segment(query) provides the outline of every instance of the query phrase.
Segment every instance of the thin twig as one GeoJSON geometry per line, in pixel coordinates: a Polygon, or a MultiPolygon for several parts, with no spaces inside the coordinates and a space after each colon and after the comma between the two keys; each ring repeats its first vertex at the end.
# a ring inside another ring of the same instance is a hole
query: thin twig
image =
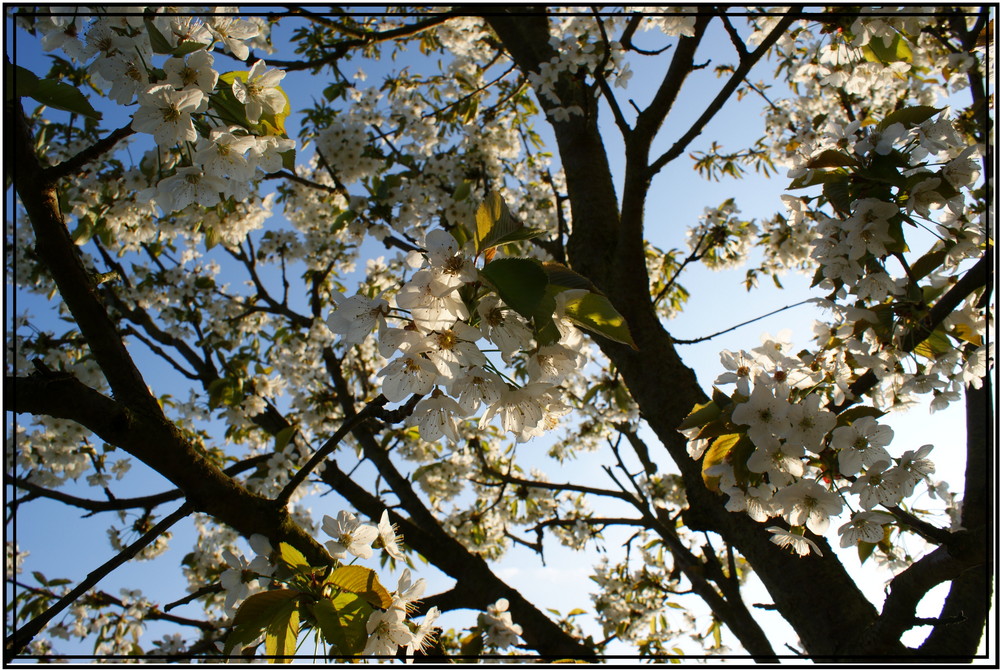
{"type": "Polygon", "coordinates": [[[376,414],[388,401],[382,394],[370,402],[359,412],[353,416],[346,419],[341,426],[313,455],[305,465],[296,472],[275,499],[276,504],[282,505],[287,503],[298,486],[302,484],[312,471],[339,445],[340,441],[362,422],[376,414]]]}
{"type": "Polygon", "coordinates": [[[152,528],[114,557],[93,571],[72,590],[51,607],[28,622],[5,640],[5,652],[12,654],[19,654],[43,628],[53,618],[114,570],[131,559],[144,548],[155,540],[175,523],[189,515],[194,509],[194,504],[186,502],[174,512],[163,519],[152,528]]]}
{"type": "Polygon", "coordinates": [[[807,299],[772,311],[750,320],[741,323],[729,328],[704,337],[688,340],[674,339],[673,344],[693,344],[706,341],[718,336],[732,331],[744,326],[755,322],[789,309],[808,303],[812,299],[807,299]]]}

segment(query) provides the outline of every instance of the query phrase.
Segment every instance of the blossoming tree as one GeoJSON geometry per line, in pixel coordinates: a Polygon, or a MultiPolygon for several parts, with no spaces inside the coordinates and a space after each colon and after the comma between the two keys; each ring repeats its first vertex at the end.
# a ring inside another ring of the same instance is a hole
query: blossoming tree
{"type": "Polygon", "coordinates": [[[6,229],[8,275],[31,310],[12,314],[6,373],[8,524],[31,518],[34,501],[53,500],[105,519],[115,556],[76,583],[32,569],[32,558],[8,542],[5,656],[57,654],[61,638],[93,641],[95,654],[326,656],[537,654],[550,658],[593,658],[617,640],[641,655],[677,654],[678,640],[693,634],[710,654],[732,648],[762,661],[787,651],[761,625],[742,587],[753,573],[797,636],[792,648],[810,657],[972,657],[980,644],[991,602],[991,269],[993,16],[990,6],[858,15],[834,9],[633,8],[365,13],[358,9],[253,16],[232,8],[12,11],[16,34],[52,55],[48,71],[7,51],[5,103],[15,204],[6,229]],[[761,278],[805,271],[823,311],[813,344],[797,352],[771,338],[754,350],[722,351],[714,384],[700,385],[670,331],[689,294],[684,272],[698,262],[717,269],[747,263],[747,291],[761,278]],[[718,112],[748,96],[766,101],[764,134],[737,151],[696,152],[693,168],[714,179],[755,169],[779,182],[773,218],[743,221],[732,198],[687,223],[689,250],[662,250],[647,240],[647,203],[668,165],[682,163],[718,112]],[[503,581],[491,565],[515,543],[543,554],[548,540],[585,552],[615,527],[633,534],[593,567],[593,611],[603,635],[584,635],[572,614],[555,616],[503,581]],[[151,560],[168,548],[172,524],[192,516],[198,539],[181,564],[190,588],[171,603],[152,603],[138,588],[107,594],[100,581],[125,562],[151,560]],[[898,445],[884,417],[922,396],[936,409],[965,403],[966,445],[898,445]],[[722,35],[729,61],[714,63],[719,85],[687,123],[674,120],[688,75],[702,69],[708,34],[722,35]],[[574,457],[593,459],[606,482],[554,481],[536,464],[545,449],[552,464],[574,457]],[[893,565],[883,600],[864,590],[843,558],[856,549],[863,571],[893,565]],[[114,494],[118,482],[156,473],[165,488],[137,498],[114,494]],[[965,481],[937,482],[932,458],[965,459],[965,481]],[[378,84],[346,73],[349,63],[385,63],[398,62],[378,84]],[[939,583],[948,589],[937,618],[917,618],[916,604],[939,583]],[[622,93],[639,63],[661,69],[651,89],[622,93]],[[428,562],[454,581],[449,590],[429,594],[421,571],[428,562]],[[329,492],[344,502],[340,513],[312,516],[309,499],[329,492]],[[138,634],[152,620],[175,623],[178,631],[150,644],[138,634]],[[480,612],[446,631],[436,617],[456,609],[480,612]],[[910,503],[928,490],[941,505],[932,511],[910,503]],[[901,640],[915,626],[929,632],[916,643],[901,640]],[[625,148],[612,170],[611,139],[625,148]]]}

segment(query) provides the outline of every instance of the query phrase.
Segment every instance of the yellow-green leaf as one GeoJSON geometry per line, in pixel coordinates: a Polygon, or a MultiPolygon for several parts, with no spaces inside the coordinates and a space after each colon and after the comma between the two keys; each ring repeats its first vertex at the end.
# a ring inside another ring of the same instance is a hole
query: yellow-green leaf
{"type": "Polygon", "coordinates": [[[702,426],[707,424],[716,419],[720,415],[721,411],[713,399],[703,404],[696,404],[691,411],[678,427],[678,430],[684,430],[698,426],[702,426]]]}
{"type": "Polygon", "coordinates": [[[879,37],[873,39],[867,44],[862,47],[862,52],[866,60],[870,62],[877,62],[887,65],[896,62],[912,62],[912,52],[906,41],[898,32],[889,46],[886,46],[883,40],[879,37]]]}
{"type": "Polygon", "coordinates": [[[982,336],[969,326],[965,324],[960,323],[955,325],[952,335],[957,338],[970,343],[977,347],[982,345],[982,336]]]}
{"type": "Polygon", "coordinates": [[[934,331],[923,341],[914,348],[913,352],[931,360],[935,360],[940,356],[951,351],[953,347],[947,337],[943,330],[940,327],[934,331]]]}
{"type": "Polygon", "coordinates": [[[353,656],[361,653],[367,641],[366,623],[373,610],[371,606],[362,598],[352,593],[342,593],[331,600],[323,600],[309,606],[309,608],[326,643],[336,646],[336,655],[353,656]]]}
{"type": "Polygon", "coordinates": [[[531,238],[541,235],[544,231],[527,227],[511,213],[502,196],[496,192],[489,192],[479,206],[476,213],[475,245],[477,254],[500,245],[531,238]]]}
{"type": "MultiPolygon", "coordinates": [[[[298,633],[299,613],[295,601],[289,601],[278,609],[265,630],[265,651],[267,655],[274,656],[292,657],[295,653],[298,633]]],[[[291,662],[292,658],[277,658],[278,662],[287,663],[291,662]]]]}
{"type": "Polygon", "coordinates": [[[717,438],[703,455],[702,472],[703,481],[708,489],[719,494],[719,477],[707,475],[706,472],[710,468],[723,462],[731,449],[738,441],[740,437],[738,434],[727,434],[717,438]]]}
{"type": "Polygon", "coordinates": [[[293,547],[282,541],[279,545],[279,558],[289,567],[293,569],[307,569],[310,567],[306,559],[303,554],[293,547]]]}
{"type": "Polygon", "coordinates": [[[570,299],[565,302],[565,313],[567,317],[579,326],[637,350],[636,346],[624,318],[614,307],[606,296],[595,293],[588,293],[579,297],[570,299]]]}
{"type": "Polygon", "coordinates": [[[299,592],[291,590],[275,590],[258,593],[250,596],[242,603],[233,619],[233,628],[226,640],[223,651],[227,655],[238,645],[246,645],[251,643],[259,637],[270,624],[273,619],[287,606],[294,608],[294,599],[299,596],[299,592]]]}
{"type": "Polygon", "coordinates": [[[381,584],[375,571],[361,566],[350,565],[337,568],[327,577],[326,582],[342,590],[359,595],[375,607],[386,609],[392,605],[392,599],[389,593],[381,584]]]}

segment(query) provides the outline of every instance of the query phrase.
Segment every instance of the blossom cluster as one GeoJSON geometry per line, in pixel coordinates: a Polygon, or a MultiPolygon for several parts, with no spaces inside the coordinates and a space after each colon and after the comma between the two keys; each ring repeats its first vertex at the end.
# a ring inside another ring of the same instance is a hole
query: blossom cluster
{"type": "Polygon", "coordinates": [[[273,128],[275,118],[288,113],[286,97],[278,86],[285,73],[258,59],[247,74],[223,75],[217,70],[213,50],[216,45],[240,61],[248,59],[251,45],[260,47],[266,34],[266,22],[227,15],[223,12],[205,16],[129,13],[112,16],[38,18],[33,27],[41,33],[43,49],[60,49],[75,61],[88,62],[87,72],[109,99],[121,105],[137,105],[130,128],[150,135],[161,149],[183,148],[181,163],[160,163],[153,186],[141,193],[139,201],[152,201],[166,214],[181,210],[193,203],[210,208],[231,197],[238,201],[248,198],[250,183],[258,169],[268,174],[282,169],[282,153],[294,149],[295,143],[273,128]],[[270,132],[259,124],[266,120],[273,121],[270,132]],[[156,62],[162,53],[168,56],[162,63],[156,62]],[[224,101],[231,98],[232,105],[227,108],[224,101]]]}
{"type": "MultiPolygon", "coordinates": [[[[917,485],[935,472],[934,464],[926,458],[933,447],[929,444],[893,457],[887,449],[893,439],[893,429],[877,421],[884,414],[876,409],[860,407],[838,415],[823,405],[825,398],[817,389],[827,373],[783,352],[788,343],[766,338],[763,345],[749,352],[722,352],[722,361],[727,370],[714,381],[719,385],[736,384],[730,421],[750,440],[747,449],[734,448],[729,457],[705,469],[705,476],[718,477],[718,490],[728,496],[726,507],[731,511],[742,511],[760,523],[779,516],[792,528],[770,527],[775,542],[802,554],[820,551],[814,542],[803,535],[805,528],[821,537],[828,529],[831,520],[841,515],[846,505],[851,512],[850,520],[839,528],[842,547],[862,542],[877,543],[883,539],[884,528],[895,520],[892,515],[875,508],[893,509],[914,493],[917,485]],[[848,503],[848,496],[856,496],[855,506],[848,503]]],[[[688,444],[692,457],[701,457],[709,445],[707,440],[694,440],[688,444]]],[[[699,429],[690,429],[689,434],[696,435],[699,429]]]]}
{"type": "Polygon", "coordinates": [[[389,361],[379,372],[382,393],[390,402],[400,402],[415,394],[421,397],[408,421],[418,427],[422,440],[435,441],[444,436],[459,441],[459,423],[484,409],[478,425],[484,427],[497,417],[503,429],[521,442],[553,429],[559,417],[570,410],[560,401],[559,384],[583,364],[580,345],[582,334],[556,311],[559,342],[538,346],[529,323],[493,293],[482,294],[471,309],[462,292],[480,283],[474,256],[461,248],[451,233],[436,229],[426,235],[426,252],[410,252],[407,261],[414,273],[392,297],[394,307],[384,297],[359,295],[343,299],[328,319],[328,326],[347,345],[358,344],[377,328],[380,354],[389,361]],[[518,353],[527,381],[521,386],[502,373],[488,353],[496,353],[504,363],[514,363],[518,353]],[[403,327],[391,327],[389,319],[403,323],[403,327]],[[487,342],[494,347],[484,351],[479,342],[487,342]]]}
{"type": "MultiPolygon", "coordinates": [[[[407,622],[407,616],[426,588],[424,578],[413,581],[409,569],[403,569],[389,607],[373,609],[364,624],[367,637],[363,649],[358,649],[362,655],[393,656],[401,646],[408,655],[426,647],[433,638],[433,625],[440,613],[436,606],[430,609],[419,624],[407,622]]],[[[342,564],[350,556],[367,560],[373,556],[373,544],[377,544],[387,555],[396,560],[405,560],[394,525],[389,522],[387,510],[375,526],[363,523],[351,512],[343,510],[335,517],[323,516],[322,531],[333,538],[325,543],[330,556],[342,564]]],[[[223,556],[228,567],[219,578],[225,594],[225,607],[228,615],[234,615],[237,604],[245,600],[251,593],[270,588],[283,588],[276,576],[276,565],[273,561],[274,549],[269,541],[263,535],[253,535],[248,539],[257,556],[250,561],[226,549],[223,556]]]]}

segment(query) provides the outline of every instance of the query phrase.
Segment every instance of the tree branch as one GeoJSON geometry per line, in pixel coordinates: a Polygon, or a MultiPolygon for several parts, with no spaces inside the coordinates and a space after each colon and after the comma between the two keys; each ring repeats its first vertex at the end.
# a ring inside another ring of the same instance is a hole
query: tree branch
{"type": "MultiPolygon", "coordinates": [[[[913,351],[923,341],[973,292],[989,284],[992,277],[992,261],[993,251],[991,246],[986,249],[983,257],[967,272],[942,296],[938,300],[923,319],[911,329],[902,339],[896,350],[908,353],[913,351]]],[[[849,390],[851,395],[831,410],[838,414],[848,407],[858,402],[862,395],[876,386],[879,380],[873,370],[869,370],[850,385],[849,390]]]]}
{"type": "Polygon", "coordinates": [[[707,124],[718,112],[750,71],[797,18],[794,9],[788,11],[755,50],[740,59],[740,64],[720,91],[686,133],[671,146],[672,147],[649,165],[647,176],[651,177],[657,173],[667,164],[683,153],[687,147],[702,131],[707,124]]]}
{"type": "Polygon", "coordinates": [[[175,523],[190,514],[194,509],[193,505],[185,501],[176,511],[164,518],[152,528],[110,560],[89,573],[85,579],[56,603],[27,623],[10,636],[5,639],[5,651],[9,654],[19,654],[49,621],[80,597],[107,575],[132,558],[141,550],[155,540],[175,523]]]}
{"type": "Polygon", "coordinates": [[[117,143],[135,133],[130,124],[111,132],[108,136],[100,140],[93,145],[81,151],[72,157],[56,165],[48,167],[43,170],[43,180],[53,182],[80,171],[83,167],[96,159],[103,154],[114,148],[117,143]]]}

